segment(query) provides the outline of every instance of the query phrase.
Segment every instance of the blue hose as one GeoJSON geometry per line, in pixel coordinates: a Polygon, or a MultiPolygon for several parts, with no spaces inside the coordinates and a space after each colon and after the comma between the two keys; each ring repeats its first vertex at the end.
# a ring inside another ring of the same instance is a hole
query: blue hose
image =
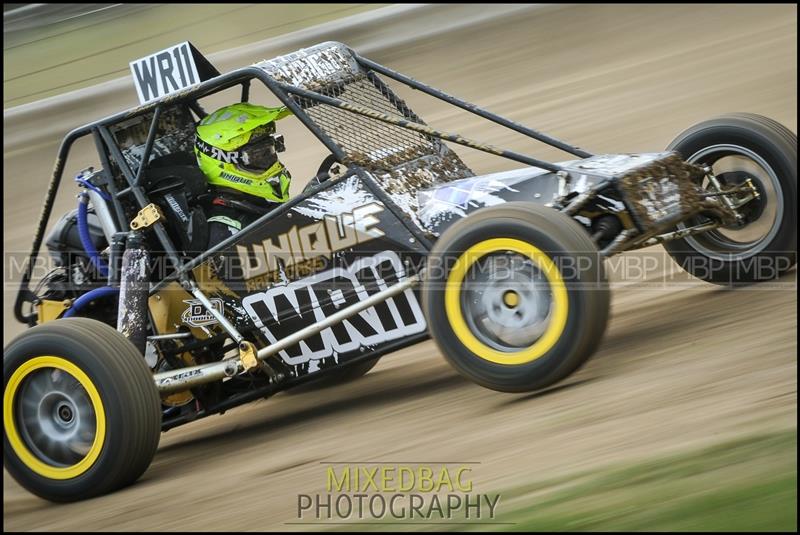
{"type": "Polygon", "coordinates": [[[119,290],[120,289],[108,286],[104,286],[92,290],[82,295],[73,302],[71,307],[64,313],[63,318],[74,316],[82,308],[92,301],[103,298],[119,294],[119,290]]]}
{"type": "Polygon", "coordinates": [[[91,239],[88,224],[88,194],[82,192],[79,197],[77,220],[78,231],[80,239],[85,251],[89,257],[91,262],[96,268],[102,277],[108,277],[108,266],[100,256],[91,239]]]}

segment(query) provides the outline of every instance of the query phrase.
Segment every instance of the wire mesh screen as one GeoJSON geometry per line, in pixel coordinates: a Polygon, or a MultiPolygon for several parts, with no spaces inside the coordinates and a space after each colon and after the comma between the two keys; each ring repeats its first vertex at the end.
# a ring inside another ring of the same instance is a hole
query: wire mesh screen
{"type": "MultiPolygon", "coordinates": [[[[149,160],[177,153],[193,154],[193,144],[195,128],[195,122],[188,108],[180,106],[165,107],[160,115],[158,128],[149,160]]],[[[147,137],[152,120],[154,112],[149,112],[115,124],[108,128],[122,151],[122,153],[131,169],[136,172],[143,156],[147,137]]]]}
{"type": "MultiPolygon", "coordinates": [[[[416,190],[432,185],[475,175],[458,156],[439,139],[297,95],[291,95],[295,101],[315,124],[345,153],[348,162],[364,167],[377,176],[385,190],[397,201],[399,195],[404,198],[401,207],[407,211],[416,212],[416,190]]],[[[407,106],[375,73],[363,68],[343,44],[328,42],[268,61],[256,64],[278,81],[303,88],[384,114],[424,124],[407,106]]]]}
{"type": "MultiPolygon", "coordinates": [[[[417,132],[383,122],[298,96],[292,96],[295,100],[321,129],[340,146],[353,163],[370,168],[389,168],[420,155],[429,154],[435,151],[438,140],[417,132]]],[[[369,76],[363,75],[353,81],[319,90],[321,94],[366,107],[375,111],[400,118],[419,121],[417,117],[406,108],[397,106],[378,89],[369,76]]]]}

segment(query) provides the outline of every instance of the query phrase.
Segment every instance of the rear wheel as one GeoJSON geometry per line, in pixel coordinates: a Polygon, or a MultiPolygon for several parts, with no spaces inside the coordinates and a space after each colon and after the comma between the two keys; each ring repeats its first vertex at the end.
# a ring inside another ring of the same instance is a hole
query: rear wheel
{"type": "MultiPolygon", "coordinates": [[[[760,197],[742,206],[739,211],[744,218],[744,226],[724,227],[686,238],[665,243],[665,248],[679,265],[693,275],[709,282],[726,285],[774,279],[796,264],[797,238],[797,136],[774,120],[754,114],[731,114],[700,123],[680,134],[669,146],[689,162],[710,167],[724,189],[741,185],[750,180],[760,197]]],[[[677,227],[691,226],[708,221],[702,215],[677,227]]],[[[705,178],[704,188],[710,186],[705,178]]]]}
{"type": "Polygon", "coordinates": [[[137,350],[125,337],[104,323],[84,318],[66,318],[35,327],[13,340],[4,352],[4,465],[17,482],[34,494],[52,501],[75,501],[110,492],[135,481],[148,467],[155,453],[160,436],[161,416],[159,397],[150,372],[137,350]]]}
{"type": "Polygon", "coordinates": [[[540,389],[559,381],[578,369],[594,352],[605,330],[609,309],[609,295],[602,262],[595,246],[585,231],[569,217],[550,208],[528,203],[508,203],[501,206],[482,209],[453,225],[440,237],[431,253],[423,291],[423,304],[431,333],[444,356],[459,372],[479,384],[498,391],[519,392],[540,389]]]}

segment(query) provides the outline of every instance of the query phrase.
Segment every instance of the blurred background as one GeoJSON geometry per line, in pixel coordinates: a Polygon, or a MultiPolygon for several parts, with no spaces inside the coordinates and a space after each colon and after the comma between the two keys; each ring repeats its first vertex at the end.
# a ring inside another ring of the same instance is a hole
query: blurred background
{"type": "MultiPolygon", "coordinates": [[[[579,373],[549,391],[519,397],[491,392],[460,379],[430,341],[386,357],[363,380],[301,395],[282,394],[166,433],[151,468],[134,487],[88,502],[56,507],[26,493],[4,472],[4,529],[19,530],[290,530],[333,526],[295,526],[297,496],[324,490],[324,460],[473,461],[476,492],[500,493],[499,525],[450,525],[454,529],[681,530],[796,530],[797,315],[796,270],[772,285],[730,291],[685,279],[656,248],[640,253],[660,260],[639,282],[615,274],[611,324],[595,356],[579,373]]],[[[23,329],[10,314],[17,279],[7,260],[28,253],[59,142],[69,129],[138,104],[127,63],[189,39],[222,72],[326,40],[340,40],[368,57],[454,95],[598,153],[659,151],[693,123],[727,112],[760,112],[797,131],[797,5],[681,5],[165,4],[4,4],[3,138],[4,345],[23,329]]],[[[547,159],[569,159],[566,155],[415,93],[401,95],[432,126],[547,159]]],[[[291,191],[298,193],[327,153],[298,124],[281,121],[287,144],[285,162],[295,178],[291,191]]],[[[75,203],[68,177],[97,161],[89,141],[73,147],[51,224],[75,203]]],[[[517,167],[514,163],[456,148],[477,173],[517,167]]],[[[233,95],[216,95],[205,104],[208,110],[233,102],[233,95]]],[[[269,105],[273,96],[254,91],[251,101],[269,105]]],[[[447,527],[391,525],[392,529],[447,527]]]]}

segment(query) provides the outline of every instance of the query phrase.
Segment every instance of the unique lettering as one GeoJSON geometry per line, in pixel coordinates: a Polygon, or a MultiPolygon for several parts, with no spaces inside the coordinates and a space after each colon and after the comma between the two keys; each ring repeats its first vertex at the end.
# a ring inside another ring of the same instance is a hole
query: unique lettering
{"type": "MultiPolygon", "coordinates": [[[[328,256],[334,252],[347,249],[385,235],[377,226],[380,220],[375,216],[384,209],[380,203],[370,203],[357,208],[351,213],[324,216],[322,221],[302,227],[293,226],[290,230],[282,234],[266,239],[260,244],[237,245],[237,250],[245,281],[251,279],[320,257],[328,256]]],[[[280,280],[280,277],[271,277],[272,280],[280,280]]]]}

